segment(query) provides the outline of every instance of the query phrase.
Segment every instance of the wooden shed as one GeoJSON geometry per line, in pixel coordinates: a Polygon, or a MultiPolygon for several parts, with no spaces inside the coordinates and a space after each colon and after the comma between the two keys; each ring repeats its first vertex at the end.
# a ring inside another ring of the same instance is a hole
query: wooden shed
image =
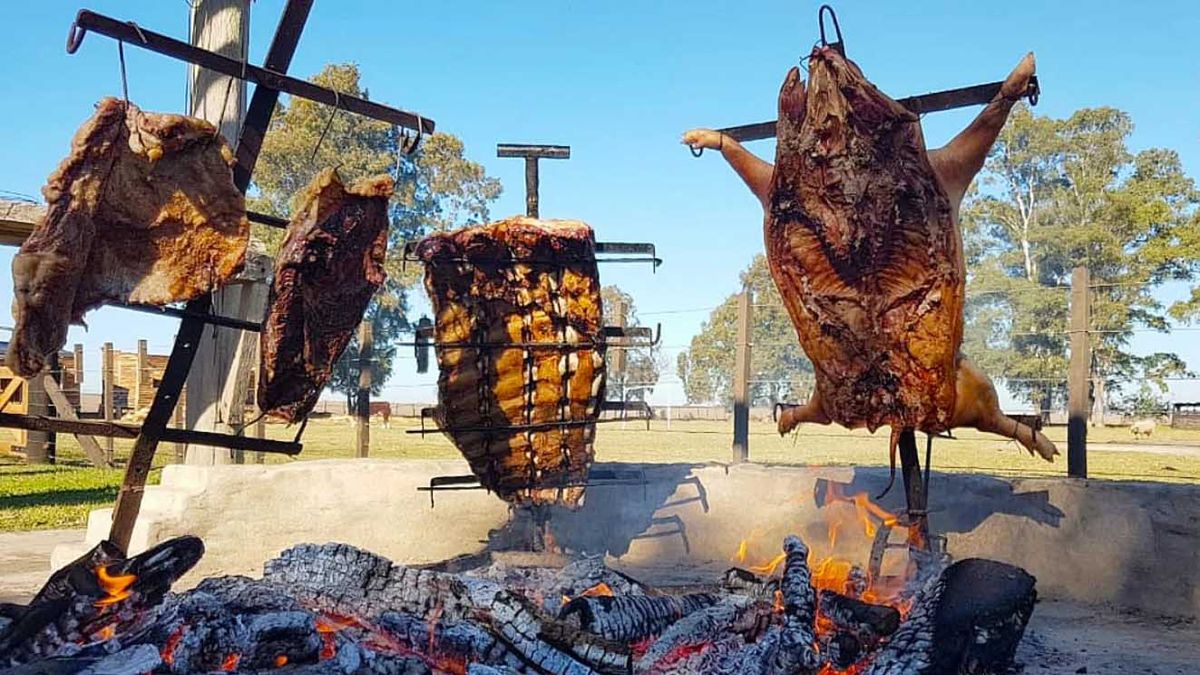
{"type": "Polygon", "coordinates": [[[1171,423],[1171,428],[1190,429],[1200,429],[1200,402],[1182,402],[1173,404],[1171,423]]]}

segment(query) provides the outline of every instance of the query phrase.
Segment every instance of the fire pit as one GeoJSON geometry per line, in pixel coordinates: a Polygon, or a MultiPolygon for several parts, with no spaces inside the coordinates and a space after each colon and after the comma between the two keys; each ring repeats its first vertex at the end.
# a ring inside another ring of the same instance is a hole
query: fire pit
{"type": "Polygon", "coordinates": [[[381,673],[878,673],[1001,672],[1010,665],[1035,601],[1034,579],[1017,568],[976,558],[945,566],[940,559],[916,560],[905,583],[871,579],[862,569],[848,566],[840,589],[823,588],[834,576],[813,577],[808,546],[795,536],[784,540],[782,558],[758,572],[734,567],[708,588],[676,593],[654,588],[607,568],[599,558],[584,558],[562,568],[516,568],[497,563],[456,574],[429,568],[407,567],[345,544],[299,545],[267,563],[260,581],[238,576],[210,578],[188,592],[164,596],[165,587],[198,560],[203,545],[195,538],[175,539],[129,560],[118,559],[103,545],[62,570],[26,609],[14,611],[0,634],[0,652],[14,673],[274,672],[381,673]]]}
{"type": "Polygon", "coordinates": [[[736,566],[705,582],[684,587],[656,587],[607,567],[602,557],[575,555],[562,567],[537,566],[497,551],[425,566],[406,566],[347,544],[300,544],[266,563],[261,580],[237,575],[207,578],[192,590],[168,595],[166,588],[199,561],[204,547],[196,537],[179,537],[125,560],[104,543],[60,570],[27,607],[10,607],[0,632],[0,653],[14,672],[167,673],[200,672],[445,673],[804,673],[808,674],[1007,672],[1037,597],[1034,578],[1015,566],[980,558],[952,563],[934,547],[912,546],[901,519],[840,483],[820,479],[813,488],[826,520],[826,540],[807,545],[799,536],[788,536],[770,559],[752,559],[767,546],[751,534],[731,553],[736,566]],[[851,537],[872,542],[870,560],[854,561],[838,556],[839,545],[851,537]]]}

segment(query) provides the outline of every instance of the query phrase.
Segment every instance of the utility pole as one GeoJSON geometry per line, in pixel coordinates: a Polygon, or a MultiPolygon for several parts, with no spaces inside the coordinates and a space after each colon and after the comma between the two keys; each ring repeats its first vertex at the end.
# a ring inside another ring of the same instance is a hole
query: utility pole
{"type": "Polygon", "coordinates": [[[1067,454],[1068,474],[1073,477],[1087,478],[1087,434],[1089,403],[1088,385],[1090,374],[1091,359],[1089,333],[1090,307],[1090,276],[1088,267],[1080,266],[1073,270],[1071,283],[1070,322],[1070,355],[1068,375],[1068,443],[1067,454]]]}
{"type": "Polygon", "coordinates": [[[747,286],[739,296],[738,301],[737,341],[735,347],[735,356],[733,391],[733,438],[732,451],[734,464],[749,461],[749,409],[750,405],[749,386],[751,368],[753,291],[747,286]]]}
{"type": "Polygon", "coordinates": [[[356,399],[356,456],[360,458],[368,457],[370,445],[370,394],[372,386],[373,328],[370,319],[364,317],[359,327],[359,356],[358,360],[359,376],[359,384],[356,399]]]}
{"type": "MultiPolygon", "coordinates": [[[[242,425],[250,371],[253,367],[257,334],[209,325],[204,329],[187,382],[186,427],[197,430],[231,433],[242,425]]],[[[191,44],[242,61],[247,59],[250,0],[204,0],[191,5],[191,44]]],[[[227,143],[235,143],[246,111],[246,82],[195,66],[189,66],[190,114],[216,124],[227,143]]],[[[231,284],[213,293],[213,309],[216,313],[249,320],[260,320],[264,312],[267,296],[265,255],[252,246],[247,252],[245,270],[231,284]]],[[[190,445],[185,452],[188,464],[228,464],[235,458],[229,449],[190,445]]]]}

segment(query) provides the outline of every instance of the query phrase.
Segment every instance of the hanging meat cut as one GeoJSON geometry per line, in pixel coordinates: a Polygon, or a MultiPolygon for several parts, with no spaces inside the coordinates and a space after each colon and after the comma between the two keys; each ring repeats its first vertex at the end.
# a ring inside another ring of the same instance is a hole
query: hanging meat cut
{"type": "Polygon", "coordinates": [[[219,287],[241,270],[248,238],[243,195],[232,182],[233,154],[214,126],[200,119],[170,114],[144,113],[135,106],[111,97],[98,102],[96,113],[75,133],[70,154],[49,178],[43,192],[49,208],[13,260],[15,326],[7,357],[8,366],[21,376],[31,376],[43,370],[48,355],[63,347],[69,323],[81,323],[84,312],[108,302],[160,305],[196,298],[219,287]]]}
{"type": "Polygon", "coordinates": [[[874,87],[855,64],[833,47],[819,47],[810,56],[807,90],[798,68],[791,68],[780,92],[775,167],[749,155],[736,141],[704,129],[687,132],[684,143],[719,149],[762,201],[767,256],[773,277],[815,371],[816,388],[809,403],[784,411],[778,427],[783,434],[802,422],[837,423],[850,428],[892,426],[894,450],[899,431],[908,428],[934,433],[963,425],[1013,438],[1048,460],[1058,451],[1044,435],[1002,414],[992,382],[958,353],[962,342],[965,269],[958,220],[959,204],[1016,101],[1024,94],[1035,69],[1032,53],[1022,60],[984,111],[946,147],[927,153],[918,117],[874,87]]]}
{"type": "Polygon", "coordinates": [[[437,421],[466,458],[482,485],[515,503],[579,505],[592,458],[595,427],[604,393],[605,369],[600,290],[592,229],[579,221],[542,221],[518,216],[495,224],[430,236],[419,245],[416,253],[426,264],[425,285],[433,302],[439,370],[437,421]]]}
{"type": "Polygon", "coordinates": [[[394,188],[392,177],[383,175],[365,179],[347,188],[334,169],[323,169],[304,190],[300,206],[289,224],[285,241],[276,260],[268,312],[262,331],[260,374],[258,381],[259,408],[269,415],[292,423],[304,418],[312,409],[331,376],[334,365],[350,341],[373,295],[387,278],[384,268],[388,235],[388,203],[394,188]]]}

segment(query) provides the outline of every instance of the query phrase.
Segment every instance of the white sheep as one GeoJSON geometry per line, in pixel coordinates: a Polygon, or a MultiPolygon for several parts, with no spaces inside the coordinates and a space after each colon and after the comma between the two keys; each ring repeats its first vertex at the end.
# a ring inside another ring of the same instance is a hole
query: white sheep
{"type": "Polygon", "coordinates": [[[1151,419],[1144,419],[1133,423],[1130,428],[1131,432],[1135,438],[1150,438],[1156,427],[1156,422],[1151,419]]]}

